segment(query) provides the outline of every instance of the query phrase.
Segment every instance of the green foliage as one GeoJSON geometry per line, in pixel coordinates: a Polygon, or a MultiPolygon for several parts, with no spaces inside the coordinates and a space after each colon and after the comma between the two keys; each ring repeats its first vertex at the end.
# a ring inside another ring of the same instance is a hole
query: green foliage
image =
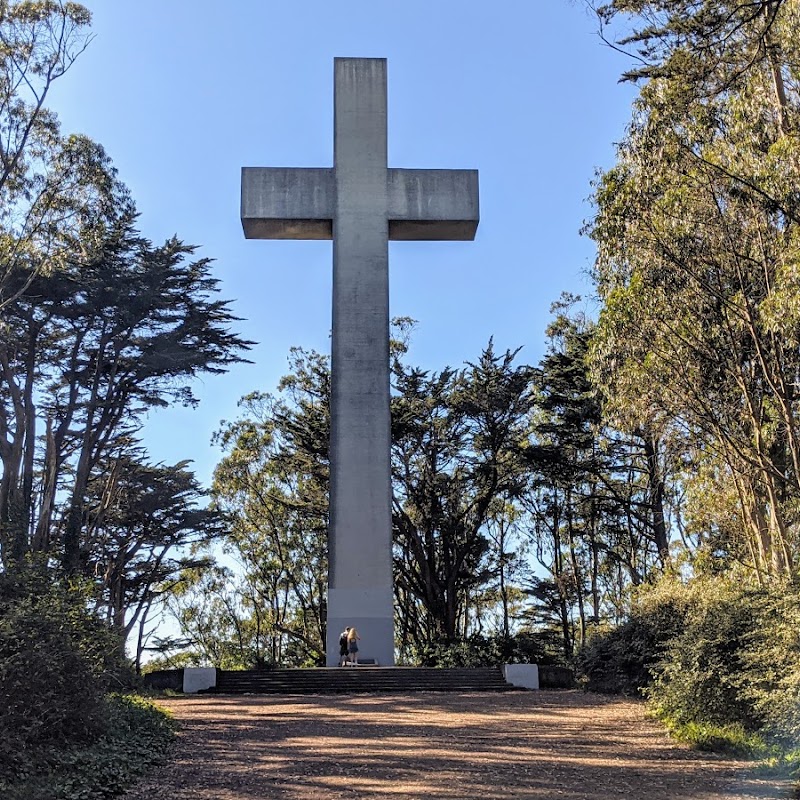
{"type": "MultiPolygon", "coordinates": [[[[616,165],[595,183],[596,216],[586,228],[598,246],[594,277],[602,306],[592,349],[592,374],[608,398],[606,409],[627,432],[647,425],[682,436],[688,471],[698,465],[719,487],[716,518],[708,521],[719,546],[714,554],[726,569],[738,561],[771,578],[790,579],[800,548],[795,521],[800,500],[800,442],[794,433],[800,420],[800,403],[794,386],[799,365],[797,283],[800,164],[796,121],[800,110],[800,19],[796,2],[707,0],[615,0],[599,9],[601,26],[620,16],[631,18],[620,46],[636,48],[636,66],[624,76],[643,83],[616,165]],[[736,511],[735,527],[727,523],[730,509],[736,511]]],[[[688,515],[700,520],[712,510],[696,497],[697,485],[688,515]]]]}
{"type": "Polygon", "coordinates": [[[35,572],[22,578],[0,574],[0,775],[16,775],[25,765],[28,752],[33,748],[61,741],[86,742],[93,740],[107,729],[108,719],[104,704],[104,691],[132,679],[121,656],[120,641],[105,625],[87,610],[85,592],[53,580],[45,572],[35,572]]]}
{"type": "Polygon", "coordinates": [[[421,666],[442,668],[465,667],[471,668],[483,667],[500,663],[500,651],[497,640],[490,639],[477,635],[465,640],[440,640],[420,646],[417,655],[418,662],[421,666]]]}
{"type": "Polygon", "coordinates": [[[656,668],[656,679],[648,690],[648,695],[659,714],[682,724],[701,722],[717,726],[739,724],[748,732],[759,730],[764,720],[754,701],[755,685],[770,693],[771,688],[760,673],[752,669],[760,660],[757,655],[760,624],[767,622],[764,613],[768,598],[763,592],[730,586],[724,581],[702,581],[695,587],[683,629],[672,638],[667,651],[656,668]]]}
{"type": "Polygon", "coordinates": [[[800,597],[796,589],[784,593],[771,594],[762,614],[768,623],[759,630],[758,646],[753,648],[744,657],[750,671],[762,675],[762,681],[751,688],[751,694],[754,707],[763,720],[763,733],[786,748],[797,748],[800,743],[800,597]],[[765,691],[763,687],[765,682],[770,689],[765,691]]]}
{"type": "Polygon", "coordinates": [[[475,634],[465,639],[443,640],[422,644],[414,655],[415,663],[428,667],[460,667],[473,668],[491,666],[498,666],[505,663],[552,663],[554,659],[548,654],[546,637],[542,638],[534,634],[523,633],[516,636],[506,637],[475,634]]]}
{"type": "Polygon", "coordinates": [[[291,372],[280,380],[278,397],[255,392],[239,401],[245,416],[222,427],[215,437],[226,453],[215,470],[212,491],[217,508],[226,513],[230,522],[229,544],[245,568],[238,588],[239,600],[229,596],[225,582],[208,575],[209,592],[180,599],[182,624],[214,664],[217,652],[248,666],[280,663],[295,666],[317,662],[324,657],[324,595],[327,570],[328,460],[330,385],[329,358],[294,347],[290,355],[291,372]]]}
{"type": "Polygon", "coordinates": [[[696,750],[724,753],[737,758],[763,759],[776,756],[777,752],[774,746],[769,746],[761,736],[746,731],[742,725],[737,723],[724,725],[694,722],[680,723],[663,715],[661,719],[666,725],[675,739],[690,745],[696,750]]]}
{"type": "Polygon", "coordinates": [[[532,367],[515,363],[518,350],[495,354],[491,340],[477,362],[458,372],[448,367],[436,374],[409,367],[396,358],[393,364],[392,435],[393,513],[395,596],[404,618],[400,646],[402,652],[414,646],[414,642],[434,642],[440,638],[454,641],[467,635],[469,599],[497,574],[498,564],[488,532],[497,505],[521,494],[527,477],[523,452],[529,414],[533,405],[532,367]]]}
{"type": "Polygon", "coordinates": [[[685,584],[670,576],[640,594],[629,619],[615,630],[597,631],[579,660],[584,685],[591,690],[629,692],[643,691],[654,714],[680,739],[697,747],[757,758],[773,757],[786,762],[798,741],[800,730],[800,595],[792,585],[763,588],[727,576],[696,579],[685,584]]]}
{"type": "Polygon", "coordinates": [[[81,586],[60,581],[42,568],[0,575],[0,796],[7,800],[100,800],[118,795],[149,765],[162,760],[173,729],[166,715],[133,696],[106,696],[107,690],[128,684],[133,677],[123,656],[121,639],[87,608],[88,595],[81,586]]]}
{"type": "Polygon", "coordinates": [[[0,792],[5,800],[102,800],[119,795],[153,765],[164,762],[174,735],[174,724],[168,714],[142,699],[132,696],[114,695],[103,703],[107,732],[89,744],[56,743],[27,752],[23,767],[14,780],[0,778],[0,792]]]}
{"type": "Polygon", "coordinates": [[[576,665],[581,684],[590,691],[614,694],[639,695],[652,683],[655,669],[671,644],[673,637],[679,634],[685,622],[687,611],[687,602],[681,587],[665,582],[657,588],[641,594],[628,619],[615,628],[596,628],[577,658],[576,665]]]}

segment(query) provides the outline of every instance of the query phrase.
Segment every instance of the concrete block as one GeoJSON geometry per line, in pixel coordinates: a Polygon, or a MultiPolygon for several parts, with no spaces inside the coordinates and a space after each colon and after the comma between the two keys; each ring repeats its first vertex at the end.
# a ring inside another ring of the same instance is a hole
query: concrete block
{"type": "Polygon", "coordinates": [[[534,690],[539,690],[539,678],[538,665],[534,664],[504,664],[503,671],[506,682],[514,686],[534,690]]]}
{"type": "Polygon", "coordinates": [[[474,170],[400,169],[388,169],[389,235],[390,240],[432,240],[468,241],[474,239],[479,221],[479,205],[478,172],[474,170]]]}
{"type": "Polygon", "coordinates": [[[188,668],[184,668],[183,683],[183,692],[188,694],[212,688],[216,686],[216,668],[209,668],[205,667],[195,668],[188,668]]]}
{"type": "Polygon", "coordinates": [[[335,193],[334,170],[322,168],[246,168],[242,168],[241,194],[241,219],[246,238],[267,239],[328,240],[332,239],[335,193]]]}

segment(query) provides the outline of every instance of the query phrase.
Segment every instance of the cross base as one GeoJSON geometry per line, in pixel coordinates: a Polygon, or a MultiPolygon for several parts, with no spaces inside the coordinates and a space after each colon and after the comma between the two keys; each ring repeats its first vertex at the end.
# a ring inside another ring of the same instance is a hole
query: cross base
{"type": "Polygon", "coordinates": [[[326,666],[335,667],[340,663],[339,648],[339,637],[344,628],[355,626],[360,636],[358,656],[360,660],[373,659],[375,663],[381,666],[391,666],[395,665],[394,650],[394,626],[392,596],[392,590],[368,589],[349,590],[329,588],[328,595],[326,666]]]}

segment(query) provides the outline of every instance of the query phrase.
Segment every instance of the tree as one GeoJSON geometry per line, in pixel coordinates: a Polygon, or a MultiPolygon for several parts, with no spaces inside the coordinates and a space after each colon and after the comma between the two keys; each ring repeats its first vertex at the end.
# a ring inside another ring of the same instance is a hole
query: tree
{"type": "Polygon", "coordinates": [[[164,662],[168,667],[212,664],[221,669],[260,669],[281,664],[303,665],[303,658],[297,659],[291,647],[284,653],[285,640],[275,630],[269,606],[265,604],[258,583],[249,575],[218,564],[209,567],[185,570],[181,582],[168,597],[167,604],[178,623],[185,638],[177,643],[183,651],[177,660],[168,657],[164,662]]]}
{"type": "MultiPolygon", "coordinates": [[[[402,365],[410,321],[396,320],[394,341],[393,458],[395,565],[399,629],[404,647],[466,633],[470,611],[482,615],[490,585],[501,572],[505,581],[511,557],[505,548],[507,537],[500,536],[500,552],[493,551],[489,526],[498,523],[498,500],[516,493],[524,480],[520,444],[523,440],[530,401],[530,368],[513,364],[516,353],[495,354],[490,344],[477,362],[458,372],[447,369],[434,376],[402,365]]],[[[323,658],[327,559],[328,458],[330,380],[328,358],[294,348],[289,359],[292,370],[279,384],[280,395],[251,394],[241,401],[245,416],[222,427],[217,439],[226,452],[215,473],[214,494],[216,505],[231,519],[230,547],[242,561],[249,596],[258,597],[259,611],[276,643],[273,648],[284,664],[316,662],[323,658]]],[[[512,587],[506,585],[504,598],[508,604],[512,587]]]]}
{"type": "MultiPolygon", "coordinates": [[[[41,395],[60,358],[63,369],[70,354],[64,331],[68,316],[63,306],[71,296],[82,291],[76,270],[69,274],[66,268],[45,273],[33,252],[28,262],[17,265],[5,278],[12,295],[0,309],[0,326],[5,334],[0,341],[0,455],[4,469],[0,483],[0,559],[7,567],[9,559],[19,560],[35,538],[40,543],[48,539],[49,517],[57,489],[55,479],[45,488],[40,520],[35,519],[34,491],[38,448],[41,395]]],[[[70,221],[70,229],[77,228],[83,233],[76,238],[66,230],[52,229],[51,235],[67,242],[74,258],[90,259],[97,249],[97,236],[104,238],[103,229],[134,213],[126,189],[118,180],[103,149],[85,139],[70,139],[75,180],[83,183],[83,194],[94,195],[103,210],[99,218],[93,203],[77,209],[70,221]]],[[[54,444],[54,437],[66,435],[71,418],[58,429],[52,425],[53,414],[45,414],[48,426],[48,444],[54,444]]],[[[45,455],[45,475],[54,478],[60,468],[53,450],[45,455]]]]}
{"type": "Polygon", "coordinates": [[[61,140],[57,119],[44,105],[53,84],[66,73],[88,44],[90,13],[79,3],[56,0],[3,0],[0,6],[0,183],[0,309],[23,291],[37,273],[56,269],[63,258],[63,231],[70,226],[73,214],[91,201],[84,189],[91,184],[74,158],[76,154],[72,140],[61,140]]]}
{"type": "Polygon", "coordinates": [[[105,607],[107,624],[117,632],[123,646],[133,630],[140,628],[135,661],[138,670],[142,654],[142,636],[147,616],[152,606],[175,587],[186,570],[209,566],[210,558],[196,555],[198,549],[206,547],[226,531],[218,513],[197,505],[204,495],[186,461],[170,466],[155,466],[139,460],[135,452],[124,452],[103,464],[102,471],[94,476],[88,487],[89,506],[87,510],[83,549],[86,553],[87,566],[95,578],[101,605],[105,607]]]}
{"type": "Polygon", "coordinates": [[[226,454],[215,470],[213,489],[215,504],[232,520],[229,541],[244,566],[245,579],[274,640],[273,656],[285,662],[292,651],[295,664],[324,662],[326,606],[328,490],[328,458],[330,378],[328,358],[296,348],[290,354],[291,373],[280,381],[281,399],[257,392],[239,401],[246,417],[226,425],[215,435],[226,454]]]}
{"type": "Polygon", "coordinates": [[[626,429],[679,430],[693,451],[719,462],[719,471],[738,498],[743,550],[733,540],[729,545],[756,576],[787,578],[794,575],[798,543],[795,532],[800,486],[800,450],[797,437],[798,409],[794,378],[798,370],[797,281],[800,160],[794,122],[798,109],[799,27],[796,4],[784,2],[729,3],[708,1],[703,3],[667,2],[614,3],[604,11],[610,17],[627,10],[638,16],[630,42],[639,43],[644,66],[628,74],[633,79],[649,79],[642,89],[631,128],[619,151],[618,164],[599,179],[596,194],[597,214],[588,229],[598,245],[595,278],[603,304],[593,356],[595,377],[612,401],[608,409],[626,429]]]}
{"type": "Polygon", "coordinates": [[[570,318],[566,312],[579,298],[566,295],[550,309],[556,316],[548,328],[549,348],[536,373],[536,415],[532,423],[532,443],[526,454],[531,471],[530,491],[524,501],[535,517],[531,532],[539,562],[549,573],[561,596],[560,613],[565,653],[571,656],[574,639],[571,621],[573,601],[576,605],[579,620],[579,642],[585,639],[587,625],[585,601],[588,594],[592,602],[595,620],[599,614],[599,596],[598,579],[600,554],[598,536],[599,508],[596,487],[600,464],[598,449],[600,414],[600,403],[588,377],[585,360],[591,330],[587,323],[570,318]]]}
{"type": "Polygon", "coordinates": [[[59,272],[38,275],[3,311],[3,320],[15,335],[0,342],[0,456],[4,468],[0,485],[0,556],[7,567],[28,551],[57,552],[70,572],[81,571],[87,559],[82,538],[87,520],[89,484],[107,462],[137,432],[143,412],[173,401],[194,404],[189,380],[202,373],[222,373],[250,345],[228,330],[234,319],[225,302],[214,299],[218,281],[210,276],[209,259],[187,260],[195,249],[174,239],[157,248],[137,233],[133,211],[125,201],[121,210],[112,208],[99,241],[83,230],[84,247],[59,272]]]}
{"type": "Polygon", "coordinates": [[[413,641],[421,645],[439,639],[452,640],[465,635],[469,593],[488,581],[487,560],[490,544],[486,531],[497,499],[510,499],[520,494],[524,481],[522,445],[532,402],[531,367],[513,365],[517,352],[495,355],[491,341],[476,363],[459,372],[448,369],[430,375],[418,369],[405,369],[397,359],[394,364],[393,433],[393,454],[395,554],[395,580],[397,597],[401,610],[401,649],[413,641]]]}
{"type": "Polygon", "coordinates": [[[790,41],[797,22],[796,11],[791,0],[631,0],[614,0],[596,9],[602,32],[619,14],[634,18],[634,30],[619,41],[620,48],[634,47],[633,57],[638,65],[623,74],[623,79],[632,81],[664,79],[675,86],[684,101],[675,111],[679,115],[692,104],[719,98],[727,93],[739,91],[752,73],[760,72],[767,79],[782,134],[788,133],[791,127],[789,91],[786,78],[798,66],[796,42],[790,41]]]}

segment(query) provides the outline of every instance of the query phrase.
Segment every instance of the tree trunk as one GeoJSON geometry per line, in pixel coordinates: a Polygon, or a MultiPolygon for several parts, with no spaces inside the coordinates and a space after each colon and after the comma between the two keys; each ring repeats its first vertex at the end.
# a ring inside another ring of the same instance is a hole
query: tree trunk
{"type": "Polygon", "coordinates": [[[649,433],[644,433],[642,437],[647,466],[648,502],[651,514],[653,537],[657,549],[659,561],[663,568],[669,563],[669,541],[666,528],[664,509],[665,486],[659,465],[659,443],[657,437],[649,433]]]}

